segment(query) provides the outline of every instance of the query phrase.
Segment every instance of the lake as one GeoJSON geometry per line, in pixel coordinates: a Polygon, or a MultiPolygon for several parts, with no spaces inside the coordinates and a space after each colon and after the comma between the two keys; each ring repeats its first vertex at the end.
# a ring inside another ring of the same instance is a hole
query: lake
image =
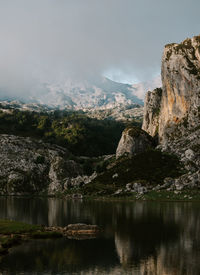
{"type": "Polygon", "coordinates": [[[21,245],[12,248],[10,254],[1,259],[0,266],[0,274],[6,275],[11,274],[43,274],[47,275],[60,274],[108,274],[161,275],[193,275],[200,274],[200,203],[186,202],[120,202],[73,200],[66,200],[50,198],[46,199],[42,198],[33,199],[10,197],[8,198],[0,197],[0,218],[4,218],[22,221],[33,224],[37,224],[65,226],[71,223],[80,223],[97,224],[103,229],[103,233],[96,239],[82,240],[74,240],[65,238],[53,240],[36,240],[25,242],[21,245]]]}

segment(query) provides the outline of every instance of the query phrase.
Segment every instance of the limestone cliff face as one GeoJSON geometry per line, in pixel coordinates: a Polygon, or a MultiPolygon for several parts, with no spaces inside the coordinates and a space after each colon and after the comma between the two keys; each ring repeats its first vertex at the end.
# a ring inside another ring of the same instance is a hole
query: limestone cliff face
{"type": "Polygon", "coordinates": [[[184,175],[177,179],[172,187],[178,190],[182,190],[183,188],[200,187],[200,129],[200,36],[196,36],[191,39],[187,39],[179,44],[174,44],[166,45],[164,51],[162,61],[162,90],[157,89],[152,92],[147,93],[146,98],[144,114],[143,130],[153,136],[158,134],[159,140],[159,148],[164,151],[172,152],[179,156],[186,172],[184,175]]]}
{"type": "Polygon", "coordinates": [[[143,152],[147,150],[152,147],[153,147],[153,140],[151,136],[141,129],[136,127],[128,127],[123,131],[122,136],[119,142],[116,152],[116,158],[118,158],[124,155],[131,157],[135,154],[143,152]]]}
{"type": "Polygon", "coordinates": [[[164,51],[162,59],[162,91],[157,89],[151,93],[147,93],[145,105],[143,129],[153,136],[158,132],[159,138],[161,144],[167,143],[169,139],[173,138],[175,136],[181,137],[190,130],[199,126],[200,118],[200,36],[196,36],[191,39],[187,39],[179,44],[172,44],[166,45],[164,51]]]}
{"type": "Polygon", "coordinates": [[[0,195],[5,195],[37,194],[43,192],[50,194],[54,194],[55,192],[64,190],[67,186],[68,181],[76,178],[82,174],[82,168],[74,161],[69,159],[69,153],[66,149],[56,145],[52,145],[28,138],[11,135],[0,135],[0,195]]]}
{"type": "Polygon", "coordinates": [[[160,107],[162,95],[162,89],[160,88],[158,88],[152,91],[148,91],[145,97],[144,114],[144,116],[143,129],[147,132],[152,136],[155,136],[158,132],[159,119],[160,111],[160,107]]]}

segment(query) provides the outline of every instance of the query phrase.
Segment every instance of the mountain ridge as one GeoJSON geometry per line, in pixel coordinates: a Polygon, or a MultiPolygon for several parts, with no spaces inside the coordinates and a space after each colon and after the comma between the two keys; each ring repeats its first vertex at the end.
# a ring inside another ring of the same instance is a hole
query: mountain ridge
{"type": "Polygon", "coordinates": [[[7,100],[11,101],[16,100],[21,101],[27,104],[38,104],[45,105],[51,108],[66,109],[80,110],[89,109],[108,109],[135,104],[143,106],[143,102],[144,94],[146,90],[155,88],[159,82],[159,77],[149,82],[140,83],[131,85],[132,84],[126,84],[113,81],[105,77],[95,77],[97,78],[86,80],[74,80],[69,78],[64,80],[62,83],[46,83],[42,84],[40,88],[29,94],[20,97],[14,96],[10,97],[6,96],[2,91],[1,93],[0,100],[7,100]]]}

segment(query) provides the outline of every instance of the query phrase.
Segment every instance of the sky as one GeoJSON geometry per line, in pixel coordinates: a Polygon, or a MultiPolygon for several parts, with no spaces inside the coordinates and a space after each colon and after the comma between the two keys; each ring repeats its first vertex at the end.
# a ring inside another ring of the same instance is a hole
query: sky
{"type": "Polygon", "coordinates": [[[152,79],[160,73],[162,52],[165,44],[181,41],[188,37],[200,34],[200,0],[96,0],[0,0],[0,91],[4,90],[11,94],[29,93],[38,87],[41,83],[61,81],[66,78],[70,77],[74,79],[86,79],[101,75],[109,77],[113,80],[126,83],[135,83],[152,79]]]}

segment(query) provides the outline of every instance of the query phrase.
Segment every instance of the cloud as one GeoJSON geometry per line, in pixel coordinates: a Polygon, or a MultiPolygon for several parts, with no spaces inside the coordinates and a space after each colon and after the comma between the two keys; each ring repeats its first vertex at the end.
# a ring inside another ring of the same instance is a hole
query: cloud
{"type": "Polygon", "coordinates": [[[164,45],[171,42],[178,42],[189,36],[197,35],[200,28],[199,14],[200,4],[199,0],[188,1],[184,0],[169,1],[158,0],[51,0],[0,0],[0,93],[24,95],[37,89],[41,82],[49,82],[58,81],[69,76],[76,78],[85,78],[90,77],[108,72],[112,73],[121,71],[123,76],[141,81],[150,79],[159,72],[162,52],[164,45]]]}

